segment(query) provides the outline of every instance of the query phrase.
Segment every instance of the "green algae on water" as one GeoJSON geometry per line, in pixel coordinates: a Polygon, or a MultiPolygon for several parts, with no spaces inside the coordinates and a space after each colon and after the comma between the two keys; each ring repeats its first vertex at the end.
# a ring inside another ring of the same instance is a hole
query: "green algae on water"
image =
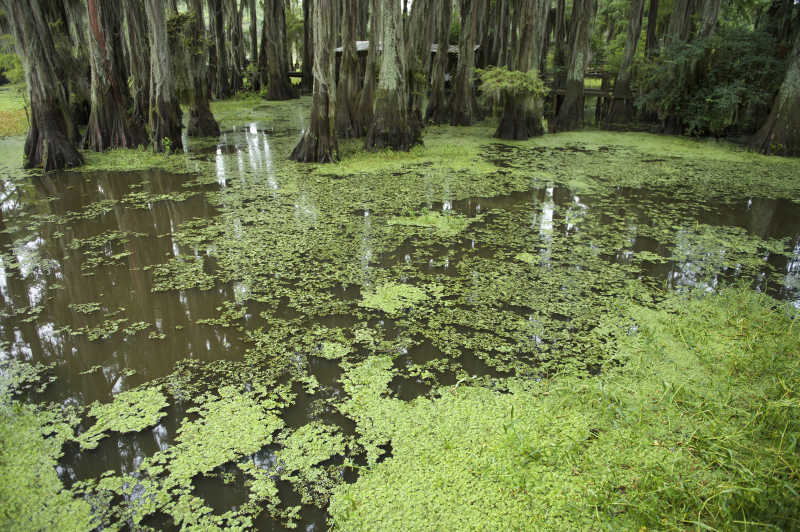
{"type": "Polygon", "coordinates": [[[162,394],[158,388],[142,388],[123,392],[116,396],[112,402],[107,404],[95,403],[89,408],[88,415],[97,419],[95,423],[85,432],[80,435],[77,440],[83,450],[96,448],[100,440],[107,436],[110,431],[120,433],[137,432],[156,425],[164,415],[163,409],[168,405],[166,397],[162,394]]]}

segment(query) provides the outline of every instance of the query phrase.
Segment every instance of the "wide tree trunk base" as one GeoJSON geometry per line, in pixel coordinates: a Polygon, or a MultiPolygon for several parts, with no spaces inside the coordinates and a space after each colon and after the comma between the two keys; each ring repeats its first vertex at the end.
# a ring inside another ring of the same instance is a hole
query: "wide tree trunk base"
{"type": "Polygon", "coordinates": [[[284,80],[282,75],[280,78],[271,77],[268,82],[267,92],[265,99],[272,101],[281,101],[298,98],[297,92],[294,87],[288,79],[288,77],[284,80]]]}
{"type": "Polygon", "coordinates": [[[625,124],[631,122],[635,115],[635,111],[632,98],[623,98],[613,97],[611,103],[609,110],[604,119],[605,122],[613,124],[625,124]]]}
{"type": "Polygon", "coordinates": [[[379,151],[387,148],[398,151],[409,151],[414,145],[421,144],[421,123],[407,112],[403,112],[406,102],[401,101],[397,92],[378,89],[376,97],[375,113],[365,141],[364,148],[368,151],[379,151]]]}
{"type": "Polygon", "coordinates": [[[550,125],[551,132],[568,131],[578,129],[583,126],[584,104],[583,81],[571,80],[567,82],[567,91],[563,102],[559,108],[557,114],[550,125]]]}
{"type": "Polygon", "coordinates": [[[432,91],[432,92],[425,114],[425,121],[437,124],[447,124],[451,116],[445,93],[438,94],[432,91]]]}
{"type": "Polygon", "coordinates": [[[514,102],[511,98],[507,98],[501,118],[494,136],[506,140],[525,140],[531,137],[538,136],[544,134],[544,128],[542,124],[541,113],[529,108],[524,108],[526,102],[514,102]]]}
{"type": "Polygon", "coordinates": [[[96,104],[91,113],[83,144],[86,148],[100,152],[114,148],[133,148],[147,143],[148,139],[144,125],[137,122],[127,114],[127,110],[121,109],[114,101],[109,98],[105,102],[96,104]]]}
{"type": "Polygon", "coordinates": [[[57,125],[58,121],[55,117],[44,117],[41,125],[33,123],[27,137],[24,149],[24,168],[41,168],[48,171],[83,165],[83,158],[74,145],[57,125]]]}
{"type": "Polygon", "coordinates": [[[187,133],[188,137],[216,137],[220,135],[220,129],[218,124],[210,110],[206,109],[190,108],[190,116],[188,124],[187,133]]]}
{"type": "Polygon", "coordinates": [[[290,154],[290,159],[299,162],[322,163],[332,163],[337,161],[337,149],[336,144],[329,139],[324,141],[315,135],[313,135],[310,130],[306,132],[290,154]]]}
{"type": "Polygon", "coordinates": [[[152,144],[155,151],[164,151],[166,148],[164,140],[168,138],[170,150],[174,152],[182,149],[181,121],[180,114],[180,108],[176,101],[160,101],[155,104],[155,109],[151,109],[151,126],[152,144]]]}
{"type": "Polygon", "coordinates": [[[769,116],[766,122],[752,138],[749,144],[751,148],[761,153],[769,155],[794,156],[800,156],[800,104],[795,104],[792,108],[784,111],[785,117],[774,110],[769,116]]]}

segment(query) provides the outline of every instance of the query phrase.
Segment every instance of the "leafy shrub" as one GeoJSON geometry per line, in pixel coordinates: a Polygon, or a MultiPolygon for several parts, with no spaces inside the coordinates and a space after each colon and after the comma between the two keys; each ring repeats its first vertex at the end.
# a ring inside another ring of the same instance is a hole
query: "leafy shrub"
{"type": "Polygon", "coordinates": [[[502,103],[504,97],[509,96],[515,98],[530,96],[533,100],[541,100],[549,90],[542,80],[538,77],[538,72],[534,71],[523,72],[514,70],[510,70],[505,67],[490,67],[484,70],[475,69],[481,81],[480,89],[484,107],[496,109],[498,105],[502,103]]]}
{"type": "Polygon", "coordinates": [[[768,34],[737,28],[722,27],[710,38],[688,43],[680,43],[666,48],[657,56],[651,59],[642,59],[637,66],[634,83],[639,95],[636,104],[639,109],[658,118],[667,129],[691,135],[707,135],[722,136],[736,132],[751,131],[759,126],[758,119],[769,105],[782,77],[783,62],[774,55],[775,43],[768,34]]]}

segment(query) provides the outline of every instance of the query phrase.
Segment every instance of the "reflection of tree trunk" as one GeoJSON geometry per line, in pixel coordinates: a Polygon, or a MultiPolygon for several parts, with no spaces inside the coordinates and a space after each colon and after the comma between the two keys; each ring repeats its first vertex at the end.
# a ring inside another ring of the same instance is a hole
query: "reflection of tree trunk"
{"type": "Polygon", "coordinates": [[[584,110],[584,75],[589,47],[589,40],[591,23],[593,12],[593,0],[574,0],[571,18],[570,31],[570,55],[567,73],[566,94],[564,100],[551,126],[553,132],[572,130],[582,127],[584,110]]]}
{"type": "Polygon", "coordinates": [[[5,6],[15,39],[18,55],[22,58],[31,109],[31,121],[24,149],[24,168],[40,167],[49,170],[82,165],[83,159],[76,149],[77,131],[70,114],[68,94],[60,78],[57,62],[58,57],[51,32],[56,30],[49,25],[40,2],[32,0],[5,0],[5,6]]]}
{"type": "Polygon", "coordinates": [[[400,4],[394,0],[383,0],[382,5],[382,36],[383,50],[378,84],[376,94],[373,119],[365,141],[365,149],[372,151],[386,148],[407,151],[414,145],[420,142],[421,124],[411,114],[408,107],[407,74],[405,59],[405,41],[402,28],[400,4]]]}
{"type": "Polygon", "coordinates": [[[120,5],[119,0],[88,0],[90,47],[91,87],[91,110],[85,143],[89,148],[98,151],[119,147],[130,148],[146,143],[147,138],[143,122],[130,113],[133,106],[128,87],[122,51],[120,5]]]}
{"type": "Polygon", "coordinates": [[[292,160],[304,162],[333,162],[337,156],[337,142],[334,125],[335,112],[334,107],[335,98],[334,65],[331,55],[332,49],[327,45],[333,41],[333,30],[330,18],[334,7],[330,0],[314,0],[313,12],[314,70],[314,84],[310,126],[292,152],[290,156],[292,160]]]}
{"type": "Polygon", "coordinates": [[[176,150],[182,148],[180,111],[176,97],[175,82],[171,68],[165,16],[163,3],[158,0],[146,0],[145,4],[148,18],[150,23],[150,37],[151,59],[150,117],[149,125],[153,148],[157,151],[162,151],[166,148],[164,141],[168,139],[171,149],[176,150]]]}
{"type": "Polygon", "coordinates": [[[632,119],[634,111],[633,106],[633,97],[630,86],[631,80],[631,70],[638,43],[640,38],[644,4],[644,0],[632,0],[630,8],[631,9],[626,41],[622,61],[614,85],[614,91],[611,109],[607,118],[608,122],[628,122],[632,119]]]}

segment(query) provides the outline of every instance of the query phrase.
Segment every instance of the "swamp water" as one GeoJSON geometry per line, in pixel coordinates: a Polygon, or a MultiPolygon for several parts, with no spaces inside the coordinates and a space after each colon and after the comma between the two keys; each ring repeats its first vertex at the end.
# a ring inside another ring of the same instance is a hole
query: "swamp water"
{"type": "Polygon", "coordinates": [[[98,523],[111,528],[248,526],[264,530],[326,530],[326,507],[338,484],[356,481],[359,470],[391,458],[391,442],[365,417],[360,393],[410,401],[421,396],[436,397],[444,386],[478,385],[504,391],[510,379],[538,380],[559,371],[596,373],[610,354],[607,339],[627,303],[653,304],[668,290],[707,290],[738,281],[800,306],[800,212],[797,208],[800,164],[763,158],[722,147],[660,137],[594,132],[550,136],[520,144],[494,143],[489,128],[433,128],[412,155],[359,155],[345,142],[343,163],[329,166],[297,165],[286,160],[301,127],[302,107],[276,104],[250,111],[245,124],[232,112],[225,115],[219,144],[188,144],[187,153],[163,158],[169,170],[72,172],[30,178],[14,169],[5,170],[0,234],[1,358],[6,371],[17,362],[45,365],[46,389],[25,391],[25,398],[69,413],[76,430],[57,466],[60,481],[99,510],[98,523]]]}

